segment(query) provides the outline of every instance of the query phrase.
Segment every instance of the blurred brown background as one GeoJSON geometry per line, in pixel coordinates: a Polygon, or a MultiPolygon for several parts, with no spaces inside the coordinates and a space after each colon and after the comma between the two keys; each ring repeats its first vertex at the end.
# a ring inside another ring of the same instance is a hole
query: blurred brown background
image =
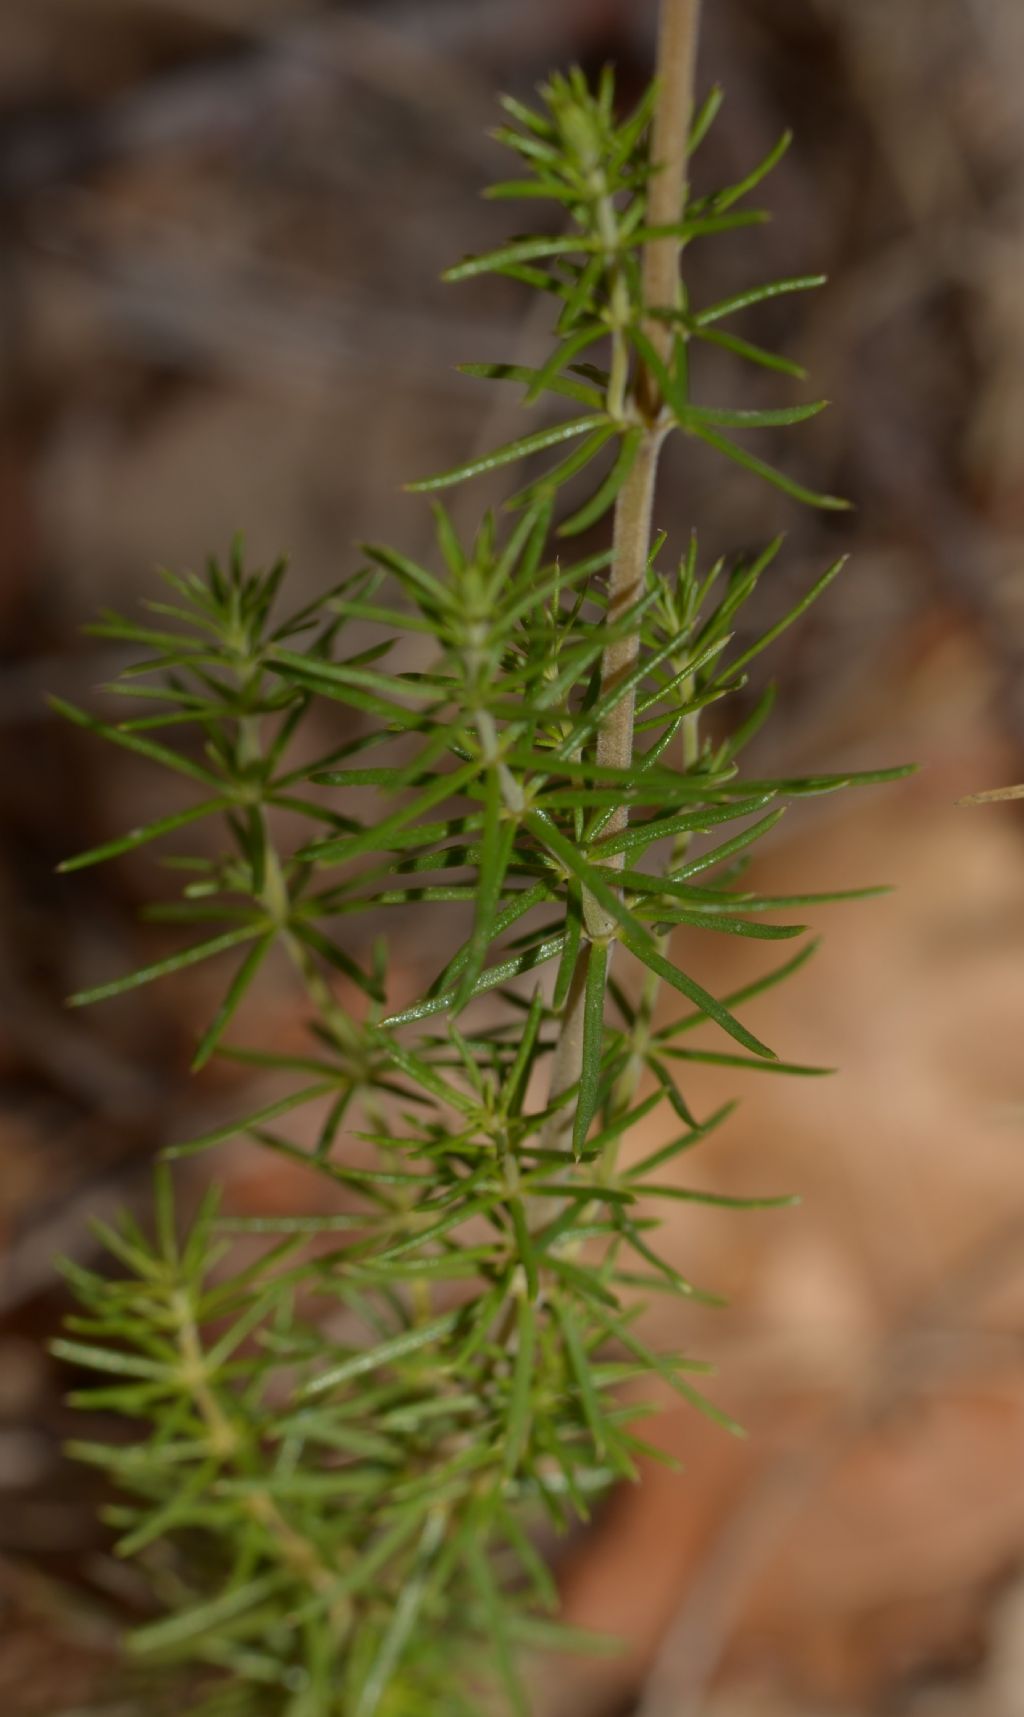
{"type": "MultiPolygon", "coordinates": [[[[820,433],[787,440],[789,468],[856,501],[856,514],[823,521],[682,446],[665,469],[657,522],[682,533],[699,523],[707,553],[790,533],[764,612],[796,593],[839,544],[855,550],[853,568],[771,664],[787,689],[762,757],[775,770],[921,760],[913,781],[792,813],[759,875],[773,887],[898,883],[885,901],[821,911],[825,949],[792,987],[752,1008],[750,1023],[792,1058],[842,1067],[829,1082],[763,1081],[697,1172],[727,1190],[802,1192],[801,1213],[676,1219],[671,1243],[687,1273],[732,1297],[733,1310],[651,1326],[720,1363],[719,1397],[751,1427],[745,1446],[669,1407],[658,1433],[688,1469],[618,1498],[562,1563],[570,1614],[633,1642],[618,1662],[552,1674],[542,1704],[556,1717],[1021,1717],[1024,1707],[1024,843],[1019,805],[955,809],[959,795],[1024,777],[1024,7],[1019,0],[707,0],[701,80],[725,83],[728,105],[698,163],[698,186],[741,173],[792,123],[798,141],[769,187],[774,225],[692,254],[697,299],[761,279],[825,269],[831,288],[751,315],[744,330],[800,356],[835,406],[820,433]]],[[[424,512],[397,485],[521,425],[517,406],[452,373],[460,359],[530,358],[547,329],[514,292],[439,286],[443,264],[501,234],[508,214],[476,199],[500,159],[485,135],[498,87],[523,94],[556,63],[616,61],[624,96],[638,93],[652,61],[654,6],[647,0],[179,0],[2,0],[0,43],[0,807],[0,1703],[9,1717],[138,1710],[112,1663],[112,1630],[139,1599],[96,1520],[93,1482],[59,1454],[72,1423],[43,1345],[62,1313],[53,1255],[90,1256],[89,1216],[144,1198],[153,1151],[241,1101],[232,1075],[184,1076],[208,982],[188,979],[81,1018],[63,1011],[62,996],[165,945],[134,917],[160,876],[136,861],[58,882],[58,858],[150,815],[162,782],[50,719],[46,691],[86,700],[118,660],[78,631],[100,604],[130,605],[151,588],[152,563],[195,564],[243,525],[254,557],[292,552],[296,593],[335,580],[366,533],[424,547],[424,512]]],[[[240,1209],[293,1194],[242,1150],[221,1162],[240,1209]]],[[[297,1001],[283,981],[260,992],[268,1030],[298,1031],[297,1001]]],[[[698,948],[691,958],[719,990],[748,965],[698,948]]],[[[737,377],[708,367],[704,397],[731,402],[737,377]]],[[[692,1086],[700,1103],[741,1086],[707,1078],[692,1086]]]]}

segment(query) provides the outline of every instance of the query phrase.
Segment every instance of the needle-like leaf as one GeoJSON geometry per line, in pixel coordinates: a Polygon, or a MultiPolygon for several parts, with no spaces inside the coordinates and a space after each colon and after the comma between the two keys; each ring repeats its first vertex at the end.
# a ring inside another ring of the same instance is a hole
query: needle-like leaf
{"type": "Polygon", "coordinates": [[[602,421],[596,414],[568,421],[547,429],[538,431],[509,443],[492,453],[481,456],[441,474],[407,484],[406,488],[412,492],[425,493],[457,485],[470,478],[531,456],[548,448],[590,432],[602,421]]]}

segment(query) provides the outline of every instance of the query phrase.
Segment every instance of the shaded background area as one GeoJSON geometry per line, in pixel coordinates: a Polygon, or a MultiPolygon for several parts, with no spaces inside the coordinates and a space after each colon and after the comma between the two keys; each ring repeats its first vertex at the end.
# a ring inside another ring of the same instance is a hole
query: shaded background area
{"type": "MultiPolygon", "coordinates": [[[[1019,1716],[1024,1709],[1024,841],[1019,807],[954,808],[959,795],[1024,777],[1024,10],[1019,0],[720,0],[708,4],[701,78],[726,84],[728,105],[697,165],[698,186],[741,174],[792,123],[797,143],[771,183],[772,226],[693,251],[688,275],[697,301],[768,278],[823,269],[827,292],[763,307],[742,328],[806,361],[834,411],[785,443],[790,470],[857,503],[840,521],[808,514],[686,444],[672,447],[657,522],[718,552],[790,532],[764,612],[791,599],[840,545],[855,550],[853,567],[771,663],[786,692],[762,757],[775,770],[922,760],[911,783],[792,814],[758,875],[770,888],[896,882],[894,897],[822,913],[825,949],[789,991],[764,999],[749,1022],[793,1058],[842,1066],[830,1082],[761,1081],[700,1172],[722,1189],[804,1193],[799,1215],[675,1218],[672,1255],[734,1308],[651,1327],[719,1362],[722,1400],[751,1427],[745,1446],[670,1407],[657,1434],[687,1468],[619,1497],[561,1560],[570,1614],[632,1642],[615,1664],[561,1666],[542,1695],[551,1717],[1019,1716]]],[[[453,373],[456,362],[543,352],[547,327],[513,290],[441,287],[440,268],[503,233],[508,213],[477,200],[501,159],[485,136],[497,87],[523,94],[555,63],[616,61],[624,97],[639,93],[652,59],[654,7],[642,0],[379,0],[367,6],[239,0],[4,0],[0,71],[0,816],[0,1702],[12,1717],[157,1708],[112,1666],[112,1630],[142,1599],[97,1522],[93,1482],[59,1454],[72,1423],[43,1345],[62,1313],[53,1255],[91,1256],[90,1217],[145,1198],[154,1150],[241,1107],[237,1072],[184,1075],[211,979],[191,976],[79,1018],[61,998],[166,946],[135,914],[164,884],[145,861],[56,880],[58,859],[153,814],[164,782],[50,719],[47,691],[87,701],[119,660],[79,631],[101,604],[129,605],[152,588],[152,563],[196,564],[244,525],[253,557],[292,553],[295,598],[339,577],[366,534],[425,549],[424,511],[398,484],[520,429],[519,405],[453,373]]],[[[235,1209],[288,1203],[297,1190],[242,1147],[220,1160],[235,1209]]],[[[299,1003],[281,972],[260,991],[259,1034],[300,1033],[299,1003]]],[[[696,948],[696,975],[725,990],[743,968],[696,948]]],[[[702,397],[734,403],[735,372],[704,365],[702,397]]],[[[431,959],[423,926],[408,927],[409,983],[431,959]]],[[[703,1077],[693,1095],[707,1104],[739,1087],[703,1077]]],[[[486,494],[461,490],[456,509],[469,522],[486,494]]]]}

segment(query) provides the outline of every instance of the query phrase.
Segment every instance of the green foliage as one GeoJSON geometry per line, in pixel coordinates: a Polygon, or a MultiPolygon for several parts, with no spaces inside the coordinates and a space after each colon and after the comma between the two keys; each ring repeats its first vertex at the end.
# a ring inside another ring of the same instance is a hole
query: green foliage
{"type": "MultiPolygon", "coordinates": [[[[497,272],[552,296],[557,340],[544,366],[470,365],[471,372],[522,384],[528,403],[568,398],[572,415],[413,488],[432,491],[545,452],[557,459],[464,543],[439,505],[432,565],[371,544],[356,571],[299,613],[278,618],[284,570],[247,571],[240,546],[203,576],[171,574],[145,625],[106,615],[94,630],[141,653],[109,690],[140,712],[105,724],[61,705],[73,720],[188,780],[196,801],[68,862],[69,871],[170,838],[183,891],[161,916],[195,931],[179,952],[73,998],[76,1005],[116,995],[208,958],[225,965],[223,1001],[197,1043],[195,1066],[231,1054],[280,1080],[279,1096],[169,1155],[194,1154],[238,1133],[310,1172],[311,1215],[224,1220],[212,1194],[189,1225],[177,1223],[168,1170],[159,1173],[155,1240],[127,1219],[103,1234],[119,1274],[67,1270],[81,1309],[57,1351],[91,1379],[74,1400],[128,1418],[135,1439],[75,1445],[116,1479],[118,1551],[147,1565],[163,1614],[132,1637],[133,1651],[198,1667],[212,1712],[233,1689],[246,1713],[396,1717],[487,1710],[494,1680],[510,1712],[529,1712],[521,1651],[559,1640],[556,1588],[533,1543],[540,1522],[561,1531],[638,1465],[643,1407],[622,1399],[624,1381],[651,1378],[720,1419],[695,1381],[703,1367],[684,1353],[653,1351],[636,1331],[640,1289],[711,1301],[656,1249],[662,1199],[762,1208],[788,1200],[715,1197],[664,1177],[678,1158],[719,1130],[731,1111],[695,1117],[675,1081],[686,1060],[796,1074],[743,1021],[747,1002],[801,967],[809,947],[725,998],[712,994],[675,959],[673,930],[783,942],[804,934],[786,915],[844,895],[767,897],[743,886],[744,865],[792,798],[892,778],[900,770],[794,780],[746,779],[739,758],[769,707],[712,739],[701,713],[742,692],[747,665],[828,586],[838,565],[754,644],[734,645],[735,622],[780,549],[701,571],[695,543],[676,566],[654,549],[635,602],[609,614],[607,549],[564,560],[555,546],[597,526],[621,497],[648,436],[682,430],[801,499],[832,507],[721,433],[800,423],[821,403],[742,413],[693,403],[689,354],[704,339],[779,371],[793,367],[717,327],[753,303],[818,281],[785,280],[700,310],[680,294],[667,365],[652,345],[640,253],[667,234],[686,242],[761,219],[739,206],[781,151],[736,185],[687,204],[670,230],[645,225],[651,97],[620,121],[608,74],[592,93],[578,71],[551,80],[537,112],[509,100],[503,138],[527,172],[491,194],[554,201],[564,231],[519,239],[451,270],[454,280],[497,272]],[[246,1051],[233,1044],[238,1013],[273,951],[283,949],[308,994],[314,1034],[306,1056],[246,1051]],[[434,947],[458,927],[415,1001],[390,1012],[387,951],[376,928],[440,909],[434,947]],[[620,1151],[637,1122],[663,1108],[678,1136],[637,1163],[620,1151]],[[578,1073],[544,1092],[575,1007],[582,1019],[578,1073]],[[629,709],[637,743],[628,767],[602,760],[600,738],[629,709]],[[346,711],[346,740],[311,757],[308,718],[346,711]],[[662,983],[684,995],[693,1010],[655,1029],[653,1008],[662,983]],[[610,645],[637,639],[636,663],[611,680],[602,669],[610,645]],[[596,461],[591,498],[565,508],[561,488],[596,461]],[[304,1147],[278,1125],[308,1107],[317,1139],[304,1147]],[[196,854],[182,844],[200,820],[217,832],[196,854]],[[399,639],[415,641],[415,667],[392,663],[399,639]],[[612,930],[588,930],[595,902],[612,930]]],[[[695,142],[714,118],[716,97],[697,114],[695,142]]]]}

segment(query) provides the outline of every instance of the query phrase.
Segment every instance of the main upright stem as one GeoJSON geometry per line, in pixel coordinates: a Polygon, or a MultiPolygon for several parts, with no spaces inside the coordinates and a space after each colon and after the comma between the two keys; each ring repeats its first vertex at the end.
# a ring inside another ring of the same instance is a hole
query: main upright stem
{"type": "MultiPolygon", "coordinates": [[[[647,223],[654,228],[672,225],[680,219],[687,182],[689,139],[693,117],[696,62],[701,0],[663,0],[660,19],[657,70],[657,104],[653,119],[651,157],[657,168],[648,190],[647,223]]],[[[674,309],[678,297],[680,240],[672,236],[651,240],[645,248],[643,260],[644,304],[649,309],[674,309]]],[[[653,318],[646,332],[659,356],[666,362],[671,349],[671,328],[663,321],[653,318]]]]}
{"type": "MultiPolygon", "coordinates": [[[[647,224],[659,228],[679,223],[685,196],[701,0],[662,0],[659,29],[656,105],[652,129],[653,172],[648,191],[647,224]]],[[[644,429],[637,458],[616,502],[609,590],[609,620],[620,619],[634,607],[642,594],[650,549],[652,514],[659,456],[666,430],[661,421],[661,402],[654,378],[640,365],[633,381],[632,399],[644,429]]],[[[563,1014],[552,1069],[550,1100],[558,1098],[579,1080],[582,1064],[586,975],[593,944],[611,940],[616,920],[593,899],[585,901],[585,936],[563,1014]]],[[[670,236],[649,240],[643,255],[644,302],[647,312],[674,309],[678,305],[680,239],[670,236]]],[[[618,701],[597,734],[597,758],[601,764],[626,769],[633,758],[635,694],[631,690],[618,701]]],[[[608,691],[630,674],[639,656],[638,630],[610,643],[602,659],[602,692],[608,691]]],[[[648,314],[646,334],[663,360],[671,351],[672,329],[664,319],[648,314]]],[[[549,1129],[549,1143],[562,1144],[572,1129],[572,1115],[561,1109],[549,1129]]],[[[609,834],[622,830],[629,819],[626,806],[616,809],[606,828],[609,834]]],[[[610,862],[621,869],[620,855],[610,862]]]]}

